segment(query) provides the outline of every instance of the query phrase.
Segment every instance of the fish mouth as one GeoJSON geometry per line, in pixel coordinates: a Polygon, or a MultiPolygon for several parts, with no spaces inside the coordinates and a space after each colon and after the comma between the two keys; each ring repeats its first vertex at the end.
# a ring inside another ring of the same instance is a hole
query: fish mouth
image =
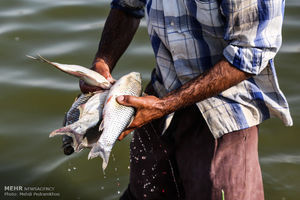
{"type": "Polygon", "coordinates": [[[70,154],[74,153],[74,148],[72,147],[73,141],[72,137],[70,137],[66,135],[64,135],[63,138],[63,146],[62,144],[63,151],[65,155],[72,155],[70,154]]]}
{"type": "Polygon", "coordinates": [[[131,72],[129,75],[131,76],[136,80],[141,83],[142,79],[141,74],[138,72],[131,72]]]}

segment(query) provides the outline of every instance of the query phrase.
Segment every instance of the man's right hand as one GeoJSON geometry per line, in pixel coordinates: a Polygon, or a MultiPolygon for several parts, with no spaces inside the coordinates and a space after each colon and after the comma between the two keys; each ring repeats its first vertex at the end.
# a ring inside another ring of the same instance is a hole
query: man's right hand
{"type": "MultiPolygon", "coordinates": [[[[110,83],[114,83],[115,81],[111,75],[109,66],[107,65],[103,59],[95,59],[93,65],[92,70],[93,70],[97,72],[106,78],[110,83]]],[[[80,88],[82,92],[83,93],[94,92],[100,90],[102,90],[102,88],[95,86],[90,85],[86,83],[82,80],[80,80],[79,83],[80,88]]]]}

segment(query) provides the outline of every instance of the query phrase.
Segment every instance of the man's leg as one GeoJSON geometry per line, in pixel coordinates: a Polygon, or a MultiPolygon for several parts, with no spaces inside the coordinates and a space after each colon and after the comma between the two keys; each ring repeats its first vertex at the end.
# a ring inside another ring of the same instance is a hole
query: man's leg
{"type": "Polygon", "coordinates": [[[258,160],[257,144],[258,140],[258,130],[257,126],[227,134],[218,139],[214,139],[201,114],[196,106],[190,106],[175,113],[169,132],[174,134],[176,158],[180,177],[184,188],[185,196],[185,200],[222,200],[222,190],[224,191],[226,200],[260,200],[264,199],[261,171],[258,160]]]}
{"type": "Polygon", "coordinates": [[[219,191],[223,189],[225,194],[225,198],[230,199],[237,200],[241,199],[246,200],[264,200],[264,195],[261,171],[258,156],[258,127],[255,126],[250,128],[230,133],[225,135],[217,140],[215,146],[215,153],[212,165],[211,175],[214,185],[212,199],[220,199],[221,196],[219,191]]]}

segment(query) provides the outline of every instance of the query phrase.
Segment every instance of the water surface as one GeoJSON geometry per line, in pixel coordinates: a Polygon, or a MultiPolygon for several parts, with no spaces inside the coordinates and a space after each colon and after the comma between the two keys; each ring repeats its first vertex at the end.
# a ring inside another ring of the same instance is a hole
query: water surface
{"type": "MultiPolygon", "coordinates": [[[[91,160],[87,160],[88,151],[83,151],[78,154],[68,157],[63,155],[60,138],[49,139],[48,134],[53,130],[61,126],[64,113],[70,106],[74,98],[79,92],[77,80],[55,69],[43,64],[33,62],[25,57],[26,54],[33,55],[38,53],[52,60],[63,63],[73,63],[89,67],[96,51],[100,35],[107,15],[109,11],[109,1],[101,0],[11,0],[7,1],[3,0],[0,4],[0,76],[1,89],[0,104],[0,199],[43,199],[39,197],[4,197],[4,186],[10,185],[15,186],[54,187],[53,191],[61,196],[47,199],[67,199],[102,200],[117,199],[127,186],[129,169],[129,147],[130,136],[121,142],[117,142],[113,150],[114,158],[112,158],[104,175],[101,168],[102,159],[98,158],[91,160]]],[[[300,59],[300,16],[299,12],[300,4],[299,0],[287,0],[287,5],[283,33],[283,45],[275,61],[280,84],[289,101],[294,122],[294,126],[290,128],[284,127],[282,123],[276,119],[269,120],[260,126],[259,152],[264,181],[266,199],[275,200],[295,200],[300,198],[300,150],[299,146],[300,102],[300,87],[299,83],[300,71],[299,65],[300,59]]],[[[144,20],[131,45],[114,70],[113,75],[117,79],[123,74],[133,71],[140,71],[143,75],[144,84],[149,81],[151,70],[155,64],[144,20]]]]}

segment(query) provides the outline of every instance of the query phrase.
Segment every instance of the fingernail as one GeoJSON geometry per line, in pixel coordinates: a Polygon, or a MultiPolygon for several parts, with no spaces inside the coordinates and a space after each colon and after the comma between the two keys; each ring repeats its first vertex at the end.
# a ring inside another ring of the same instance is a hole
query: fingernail
{"type": "Polygon", "coordinates": [[[121,102],[124,100],[124,96],[118,96],[117,99],[120,103],[121,102]]]}
{"type": "Polygon", "coordinates": [[[114,83],[115,82],[113,78],[112,77],[108,77],[107,79],[110,83],[114,83]]]}

